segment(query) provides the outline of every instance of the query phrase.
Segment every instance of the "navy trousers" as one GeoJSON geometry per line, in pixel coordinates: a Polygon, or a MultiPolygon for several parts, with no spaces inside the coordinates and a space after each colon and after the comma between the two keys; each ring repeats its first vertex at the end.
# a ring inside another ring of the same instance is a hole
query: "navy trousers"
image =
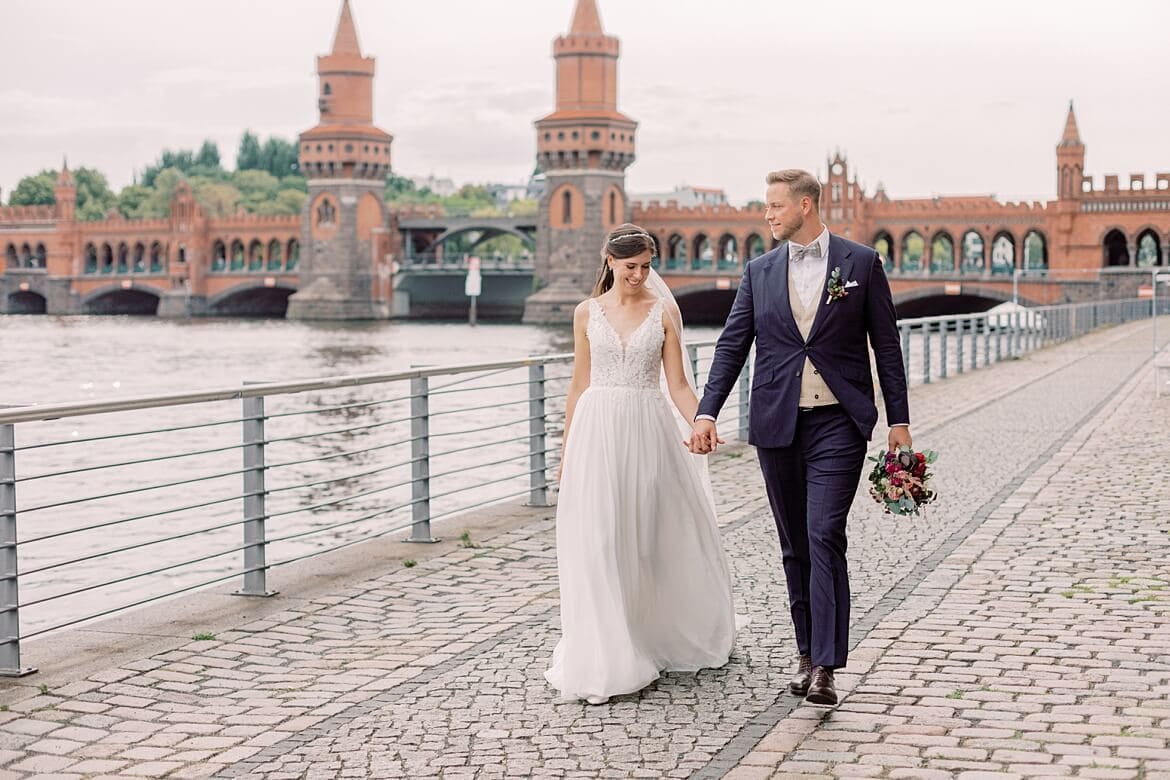
{"type": "Polygon", "coordinates": [[[832,669],[844,667],[847,661],[850,596],[846,558],[846,528],[848,512],[857,489],[867,449],[867,442],[839,404],[799,412],[793,443],[787,447],[758,449],[758,456],[779,536],[791,612],[799,653],[811,656],[812,664],[832,669]]]}

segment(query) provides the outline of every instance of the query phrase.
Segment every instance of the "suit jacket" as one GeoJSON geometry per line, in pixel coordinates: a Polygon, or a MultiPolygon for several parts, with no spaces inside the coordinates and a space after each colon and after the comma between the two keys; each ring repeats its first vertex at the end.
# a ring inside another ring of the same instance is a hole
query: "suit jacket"
{"type": "Polygon", "coordinates": [[[761,447],[788,447],[794,439],[804,361],[807,356],[864,437],[870,440],[877,418],[868,348],[871,343],[889,423],[909,423],[908,393],[892,296],[879,254],[873,249],[831,234],[825,284],[807,341],[801,337],[791,311],[789,299],[787,242],[748,263],[726,324],[719,338],[698,413],[716,417],[735,384],[754,342],[756,350],[750,408],[749,443],[761,447]],[[837,267],[849,295],[826,304],[828,275],[837,267]]]}

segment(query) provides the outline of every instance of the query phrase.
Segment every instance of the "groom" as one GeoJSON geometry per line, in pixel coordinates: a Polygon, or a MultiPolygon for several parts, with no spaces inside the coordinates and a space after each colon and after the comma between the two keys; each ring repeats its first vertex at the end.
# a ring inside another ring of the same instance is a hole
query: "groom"
{"type": "Polygon", "coordinates": [[[766,217],[778,247],[749,262],[717,345],[690,444],[693,452],[713,452],[717,442],[715,419],[739,376],[754,341],[756,353],[750,411],[749,443],[756,447],[780,541],[791,612],[800,659],[789,690],[815,704],[837,704],[834,670],[846,666],[850,601],[846,556],[846,522],[877,416],[867,340],[872,346],[890,428],[888,448],[910,447],[908,395],[893,301],[880,256],[873,249],[829,233],[818,213],[821,186],[812,174],[797,169],[768,173],[766,217]]]}

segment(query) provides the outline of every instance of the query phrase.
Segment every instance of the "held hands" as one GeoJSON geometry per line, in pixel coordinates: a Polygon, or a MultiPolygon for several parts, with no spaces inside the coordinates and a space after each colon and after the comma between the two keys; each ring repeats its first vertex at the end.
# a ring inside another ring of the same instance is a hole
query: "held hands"
{"type": "Polygon", "coordinates": [[[715,452],[718,444],[725,444],[724,440],[718,437],[715,424],[712,420],[703,419],[695,421],[693,425],[691,438],[682,442],[692,454],[710,454],[715,452]]]}
{"type": "Polygon", "coordinates": [[[912,437],[908,426],[897,426],[890,428],[888,439],[888,452],[892,453],[897,452],[901,449],[912,450],[912,437]]]}

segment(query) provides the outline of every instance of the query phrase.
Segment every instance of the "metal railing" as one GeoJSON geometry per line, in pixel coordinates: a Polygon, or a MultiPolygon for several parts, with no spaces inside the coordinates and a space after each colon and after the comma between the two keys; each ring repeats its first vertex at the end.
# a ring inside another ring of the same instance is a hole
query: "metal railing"
{"type": "MultiPolygon", "coordinates": [[[[558,464],[571,355],[552,356],[300,381],[249,383],[241,387],[147,397],[0,408],[0,675],[22,675],[20,640],[219,583],[240,580],[240,596],[270,596],[269,569],[400,532],[416,543],[433,541],[432,525],[499,502],[522,500],[546,507],[558,464]]],[[[1097,327],[1150,315],[1148,300],[1043,307],[999,315],[971,315],[903,320],[900,325],[907,376],[917,385],[1084,334],[1097,327]]],[[[724,429],[747,440],[750,377],[746,366],[720,420],[724,429]]],[[[702,381],[712,360],[714,341],[687,344],[691,364],[702,381]]]]}

